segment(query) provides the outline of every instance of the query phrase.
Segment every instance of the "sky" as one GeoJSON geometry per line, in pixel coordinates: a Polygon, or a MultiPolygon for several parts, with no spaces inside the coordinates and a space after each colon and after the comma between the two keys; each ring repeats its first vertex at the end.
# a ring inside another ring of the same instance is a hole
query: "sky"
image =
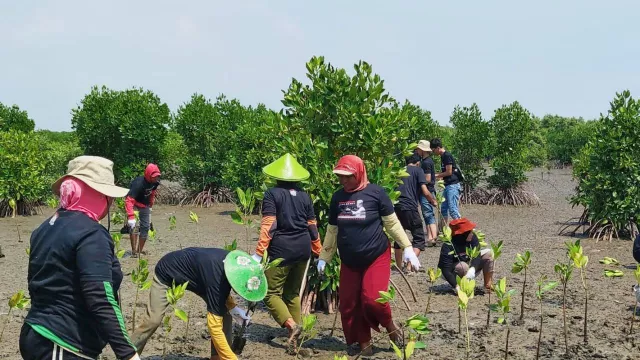
{"type": "Polygon", "coordinates": [[[487,119],[502,105],[516,100],[536,115],[555,114],[593,119],[606,112],[616,93],[628,89],[636,98],[640,98],[640,0],[440,1],[343,1],[259,0],[211,1],[20,1],[0,0],[0,102],[6,105],[16,104],[34,119],[37,129],[71,130],[71,112],[94,85],[120,90],[136,86],[152,90],[174,111],[196,92],[213,99],[222,93],[247,105],[262,103],[276,110],[281,108],[282,92],[295,78],[305,82],[305,64],[313,55],[323,55],[328,62],[353,72],[353,64],[363,59],[385,80],[386,90],[400,102],[406,99],[432,112],[433,118],[446,125],[454,107],[477,103],[487,119]]]}

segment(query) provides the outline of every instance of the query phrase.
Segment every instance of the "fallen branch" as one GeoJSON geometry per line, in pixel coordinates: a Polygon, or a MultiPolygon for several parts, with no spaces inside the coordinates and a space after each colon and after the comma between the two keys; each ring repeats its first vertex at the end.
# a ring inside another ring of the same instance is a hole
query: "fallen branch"
{"type": "Polygon", "coordinates": [[[392,286],[396,289],[396,293],[400,296],[406,307],[408,311],[411,311],[411,309],[409,305],[401,291],[399,290],[398,286],[394,283],[392,279],[390,278],[389,280],[392,286]]]}
{"type": "Polygon", "coordinates": [[[417,302],[417,298],[415,294],[415,292],[412,286],[404,274],[398,266],[398,265],[394,263],[395,268],[396,268],[408,286],[411,292],[414,302],[417,302]]]}

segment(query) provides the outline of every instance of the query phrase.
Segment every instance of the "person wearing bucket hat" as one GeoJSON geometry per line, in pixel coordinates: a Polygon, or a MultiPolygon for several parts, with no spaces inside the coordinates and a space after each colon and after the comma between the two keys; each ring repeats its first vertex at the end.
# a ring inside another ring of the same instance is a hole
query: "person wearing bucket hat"
{"type": "Polygon", "coordinates": [[[452,240],[451,244],[444,243],[441,248],[438,266],[442,271],[443,276],[448,283],[457,290],[458,288],[456,279],[456,275],[460,277],[466,276],[471,279],[475,278],[476,272],[482,270],[483,274],[485,289],[490,290],[492,285],[493,269],[494,262],[491,249],[481,249],[479,257],[471,260],[466,253],[467,248],[481,247],[479,241],[473,230],[477,225],[466,218],[459,218],[461,219],[452,220],[449,225],[452,231],[452,240]]]}
{"type": "Polygon", "coordinates": [[[118,260],[114,254],[114,245],[108,230],[98,223],[106,216],[114,198],[124,197],[128,190],[114,185],[113,162],[105,158],[92,156],[79,156],[68,162],[68,172],[52,185],[52,191],[59,196],[60,206],[52,217],[43,222],[31,235],[27,282],[32,305],[24,321],[19,340],[20,352],[23,359],[97,359],[108,343],[118,359],[140,359],[127,333],[118,300],[118,292],[123,276],[118,260]]]}
{"type": "Polygon", "coordinates": [[[436,198],[436,193],[435,184],[436,180],[435,165],[431,156],[432,152],[429,141],[425,140],[420,140],[415,151],[415,152],[421,159],[421,163],[420,165],[425,175],[428,192],[429,193],[420,195],[420,205],[424,221],[428,231],[427,236],[427,243],[430,245],[435,245],[438,234],[436,222],[436,213],[438,205],[436,198]]]}
{"type": "Polygon", "coordinates": [[[140,354],[149,339],[161,324],[165,313],[169,305],[166,292],[174,283],[178,285],[188,283],[186,289],[196,294],[204,300],[207,308],[207,326],[211,336],[211,359],[230,360],[238,359],[230,347],[233,320],[241,324],[245,321],[251,321],[246,311],[237,306],[231,295],[232,288],[239,296],[250,302],[259,302],[265,297],[267,290],[267,282],[260,263],[255,261],[247,253],[237,250],[232,251],[216,248],[201,248],[191,247],[169,253],[162,257],[156,265],[146,311],[140,324],[134,330],[132,340],[140,354]]]}
{"type": "Polygon", "coordinates": [[[403,250],[403,262],[409,262],[418,271],[420,263],[406,234],[395,213],[393,203],[382,187],[369,183],[364,162],[358,156],[346,155],[339,160],[333,171],[339,178],[343,188],[334,193],[329,207],[329,223],[317,267],[321,275],[327,263],[331,261],[337,249],[341,260],[339,298],[339,306],[344,334],[348,345],[358,344],[363,355],[371,355],[371,329],[378,331],[380,325],[386,328],[391,340],[397,343],[400,339],[397,326],[393,320],[390,305],[376,302],[380,291],[387,291],[391,273],[391,252],[389,240],[385,234],[386,229],[403,250]]]}
{"type": "Polygon", "coordinates": [[[128,219],[126,227],[128,227],[133,257],[137,256],[142,252],[147,239],[150,228],[150,215],[155,200],[156,190],[160,183],[159,181],[161,174],[159,167],[155,164],[151,163],[146,166],[143,176],[137,176],[130,184],[129,191],[125,200],[125,207],[128,219]],[[136,225],[135,214],[134,210],[138,210],[139,218],[139,233],[134,232],[136,225]]]}
{"type": "Polygon", "coordinates": [[[312,253],[316,256],[320,254],[321,246],[312,200],[309,195],[299,187],[298,182],[308,179],[311,174],[301,166],[292,155],[288,153],[263,168],[264,174],[278,181],[276,185],[264,192],[260,237],[253,258],[260,263],[265,252],[272,259],[283,259],[279,266],[270,268],[265,272],[269,287],[265,299],[265,303],[273,319],[282,327],[286,327],[289,331],[287,351],[291,353],[297,346],[297,338],[301,331],[301,307],[299,293],[312,253]]]}

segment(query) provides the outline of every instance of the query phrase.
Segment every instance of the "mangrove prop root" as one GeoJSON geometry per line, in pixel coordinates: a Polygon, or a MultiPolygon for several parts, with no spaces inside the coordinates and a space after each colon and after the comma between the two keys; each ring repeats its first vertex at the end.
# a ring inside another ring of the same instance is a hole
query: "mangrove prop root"
{"type": "Polygon", "coordinates": [[[389,280],[392,285],[396,290],[397,294],[400,296],[406,307],[408,311],[411,311],[411,309],[409,305],[404,296],[392,279],[389,279],[389,280]]]}
{"type": "Polygon", "coordinates": [[[339,312],[337,309],[335,312],[332,327],[329,336],[332,337],[335,329],[339,312]]]}
{"type": "Polygon", "coordinates": [[[397,264],[394,264],[395,267],[398,271],[408,286],[411,292],[414,302],[417,302],[417,298],[415,294],[415,292],[412,286],[404,274],[398,266],[397,264]]]}

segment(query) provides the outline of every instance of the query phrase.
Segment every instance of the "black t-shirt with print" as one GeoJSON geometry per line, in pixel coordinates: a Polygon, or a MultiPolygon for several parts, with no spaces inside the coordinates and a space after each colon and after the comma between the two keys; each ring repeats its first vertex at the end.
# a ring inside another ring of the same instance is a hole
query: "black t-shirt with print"
{"type": "Polygon", "coordinates": [[[419,195],[422,194],[421,186],[426,184],[426,181],[424,173],[419,167],[413,166],[407,166],[407,171],[410,175],[402,179],[403,184],[398,187],[398,191],[400,191],[400,197],[397,205],[400,210],[417,210],[419,206],[419,195]]]}
{"type": "Polygon", "coordinates": [[[226,301],[232,289],[226,277],[224,269],[224,260],[229,252],[223,249],[215,248],[201,248],[191,247],[169,253],[160,259],[155,268],[155,273],[160,281],[167,286],[172,286],[173,280],[178,285],[190,281],[186,289],[201,297],[206,303],[208,312],[221,317],[227,312],[226,301]]]}
{"type": "Polygon", "coordinates": [[[459,183],[459,180],[454,170],[455,166],[455,162],[454,158],[450,152],[446,151],[441,155],[441,172],[446,172],[446,165],[452,165],[452,175],[447,177],[443,178],[445,185],[451,185],[459,183]]]}
{"type": "Polygon", "coordinates": [[[276,222],[271,232],[272,237],[267,250],[271,260],[283,258],[282,267],[301,261],[306,261],[311,255],[311,235],[309,231],[308,220],[315,220],[313,204],[309,195],[292,184],[281,183],[265,192],[262,208],[262,216],[276,216],[276,222]]]}
{"type": "Polygon", "coordinates": [[[143,176],[138,176],[131,182],[127,196],[132,197],[137,202],[144,205],[149,206],[150,202],[151,195],[153,190],[156,190],[159,185],[159,181],[155,183],[151,183],[146,180],[143,176]]]}
{"type": "Polygon", "coordinates": [[[389,197],[381,186],[370,184],[362,190],[353,193],[349,193],[342,189],[333,194],[329,212],[329,224],[338,226],[337,246],[342,263],[352,268],[366,268],[389,248],[389,240],[383,230],[382,217],[394,214],[394,207],[389,197]]]}
{"type": "Polygon", "coordinates": [[[431,181],[427,183],[427,187],[430,192],[435,193],[435,184],[436,180],[435,173],[435,165],[433,159],[430,157],[423,159],[421,162],[421,167],[424,173],[426,179],[426,174],[430,174],[431,176],[431,181]]]}

